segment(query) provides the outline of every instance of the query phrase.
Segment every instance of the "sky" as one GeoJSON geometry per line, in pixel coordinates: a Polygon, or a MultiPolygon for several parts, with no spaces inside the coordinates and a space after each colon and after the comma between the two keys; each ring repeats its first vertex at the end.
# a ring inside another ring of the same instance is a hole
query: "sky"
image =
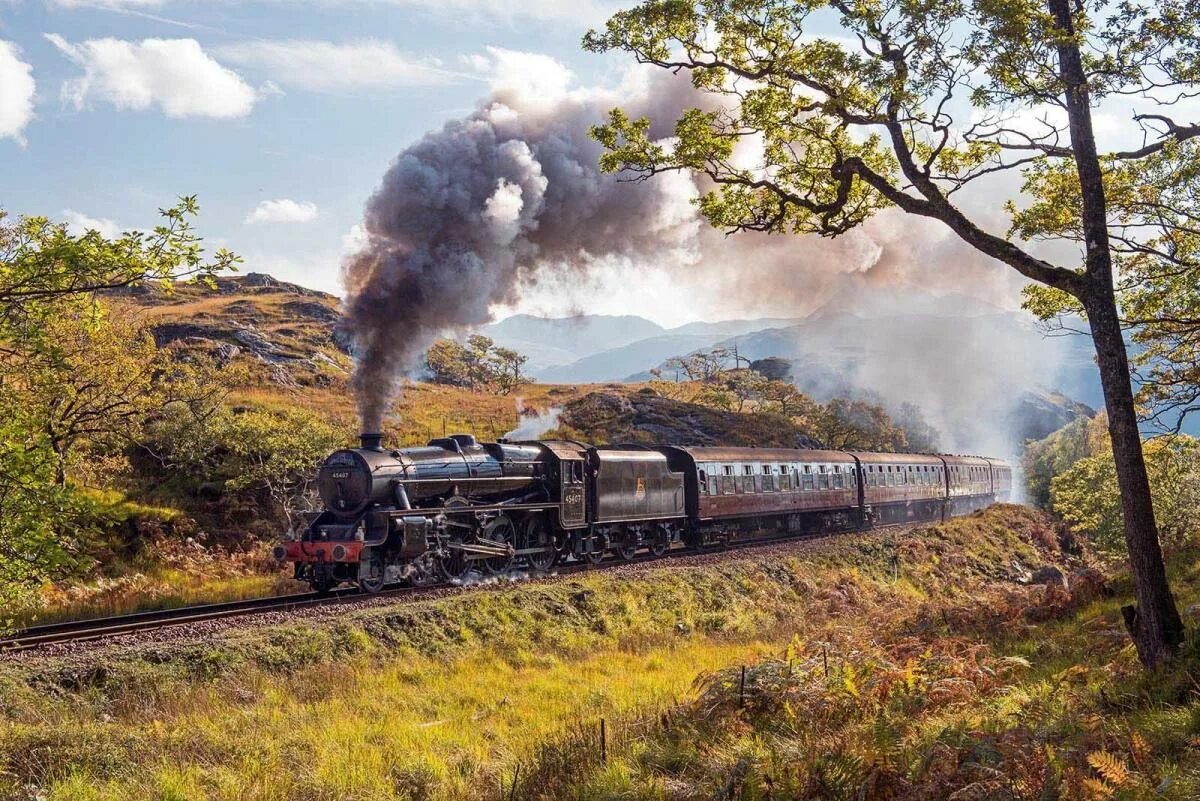
{"type": "Polygon", "coordinates": [[[340,293],[338,263],[352,242],[365,202],[393,158],[418,136],[470,111],[489,88],[488,48],[545,53],[560,61],[583,82],[604,82],[623,66],[618,59],[584,53],[578,45],[583,34],[615,8],[594,2],[486,2],[474,0],[325,0],[318,2],[267,0],[0,0],[0,205],[11,214],[41,214],[105,232],[153,226],[158,210],[182,194],[198,194],[201,210],[197,228],[209,244],[227,246],[246,259],[244,268],[340,293]]]}
{"type": "MultiPolygon", "coordinates": [[[[620,99],[634,68],[626,56],[585,53],[579,43],[584,33],[626,3],[603,0],[318,0],[0,0],[0,207],[12,214],[40,214],[107,234],[154,226],[158,211],[185,193],[199,196],[198,231],[209,245],[228,247],[245,259],[244,269],[341,294],[340,264],[362,239],[363,208],[395,157],[425,134],[473,113],[497,88],[518,83],[525,99],[603,90],[620,99]]],[[[971,263],[969,290],[980,301],[1005,309],[1018,308],[1023,280],[1013,272],[959,246],[945,228],[886,217],[850,244],[836,247],[813,241],[764,246],[759,254],[768,270],[788,274],[786,292],[743,291],[734,270],[697,270],[692,277],[650,264],[618,264],[588,276],[543,281],[494,313],[633,313],[666,325],[725,318],[802,316],[832,297],[853,297],[869,281],[890,287],[899,279],[936,291],[958,292],[961,275],[944,267],[971,263]],[[792,263],[828,263],[847,261],[824,270],[787,270],[792,263]]],[[[1006,227],[995,192],[978,194],[972,212],[999,233],[1006,227]]]]}

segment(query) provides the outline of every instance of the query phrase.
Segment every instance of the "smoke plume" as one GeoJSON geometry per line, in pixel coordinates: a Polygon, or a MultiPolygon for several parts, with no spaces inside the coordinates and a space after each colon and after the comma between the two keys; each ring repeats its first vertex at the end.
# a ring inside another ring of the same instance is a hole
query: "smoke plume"
{"type": "Polygon", "coordinates": [[[344,264],[349,319],[356,345],[357,368],[354,380],[365,430],[378,430],[397,380],[437,334],[486,323],[492,305],[514,302],[519,286],[535,281],[542,269],[587,273],[608,257],[681,261],[699,226],[691,204],[696,189],[684,175],[640,184],[623,184],[598,172],[599,146],[588,137],[588,129],[616,104],[670,123],[684,106],[691,86],[678,79],[660,78],[634,92],[568,89],[569,73],[548,58],[492,50],[490,67],[497,73],[497,86],[476,112],[426,136],[400,154],[367,204],[365,218],[366,246],[344,264]]]}
{"type": "MultiPolygon", "coordinates": [[[[578,88],[564,66],[546,57],[493,49],[474,65],[490,75],[493,89],[473,113],[423,137],[398,155],[365,208],[364,245],[344,263],[348,321],[354,337],[357,363],[354,379],[364,430],[379,430],[397,383],[435,337],[488,323],[493,307],[512,306],[540,288],[580,298],[578,311],[587,311],[587,289],[615,271],[665,270],[685,292],[659,299],[666,305],[699,295],[726,302],[748,316],[803,315],[842,296],[855,298],[854,287],[910,286],[945,290],[965,285],[1012,294],[1007,272],[945,235],[930,237],[930,227],[884,215],[846,236],[833,240],[745,234],[727,238],[699,218],[694,202],[701,189],[689,175],[669,173],[641,183],[622,182],[598,170],[601,149],[587,133],[613,106],[653,120],[652,138],[666,137],[682,109],[714,103],[711,96],[697,96],[686,77],[652,69],[632,71],[616,89],[578,88]]],[[[754,162],[752,148],[739,156],[754,162]]]]}

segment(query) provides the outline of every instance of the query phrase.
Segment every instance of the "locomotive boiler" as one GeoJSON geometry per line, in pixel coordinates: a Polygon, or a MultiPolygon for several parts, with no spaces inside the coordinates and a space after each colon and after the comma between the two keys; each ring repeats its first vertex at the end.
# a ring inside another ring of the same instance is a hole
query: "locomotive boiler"
{"type": "Polygon", "coordinates": [[[880,522],[942,519],[1009,498],[1012,470],[1001,460],[980,457],[763,448],[712,448],[663,445],[598,447],[572,441],[478,443],[469,433],[431,440],[425,447],[386,449],[379,434],[363,434],[359,447],[334,451],[320,467],[316,481],[323,509],[273,551],[277,559],[293,562],[295,575],[321,593],[346,582],[372,593],[395,581],[423,584],[459,580],[474,572],[499,575],[516,567],[544,571],[563,558],[600,562],[609,555],[628,560],[644,551],[657,557],[672,548],[721,545],[749,536],[785,536],[865,528],[880,522]]]}

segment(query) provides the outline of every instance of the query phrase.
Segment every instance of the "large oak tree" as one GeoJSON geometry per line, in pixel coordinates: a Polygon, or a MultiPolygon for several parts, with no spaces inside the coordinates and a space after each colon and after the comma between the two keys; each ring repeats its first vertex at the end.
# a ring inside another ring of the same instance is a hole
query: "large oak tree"
{"type": "Polygon", "coordinates": [[[731,231],[765,231],[838,236],[888,207],[942,222],[966,243],[1046,288],[1031,299],[1042,313],[1074,306],[1084,315],[1096,349],[1122,503],[1125,538],[1135,583],[1136,606],[1125,607],[1125,620],[1143,663],[1155,664],[1176,653],[1184,631],[1167,579],[1155,522],[1115,289],[1116,278],[1141,262],[1169,263],[1194,225],[1198,127],[1174,113],[1200,86],[1200,9],[1194,0],[1166,0],[1160,3],[1053,0],[652,0],[614,16],[603,31],[588,33],[584,45],[594,51],[623,50],[642,62],[691,75],[694,85],[718,102],[683,113],[670,140],[653,140],[648,119],[633,120],[619,110],[593,132],[606,148],[601,165],[639,181],[676,169],[701,174],[711,187],[699,203],[710,223],[731,231]],[[1021,174],[1022,194],[1009,208],[1011,229],[997,234],[967,212],[959,197],[1016,171],[1021,174]],[[1093,128],[1098,105],[1124,99],[1138,144],[1102,153],[1093,128]],[[743,141],[761,147],[762,160],[748,167],[737,151],[743,141]],[[1039,239],[1060,243],[1058,247],[1034,248],[1039,239]]]}

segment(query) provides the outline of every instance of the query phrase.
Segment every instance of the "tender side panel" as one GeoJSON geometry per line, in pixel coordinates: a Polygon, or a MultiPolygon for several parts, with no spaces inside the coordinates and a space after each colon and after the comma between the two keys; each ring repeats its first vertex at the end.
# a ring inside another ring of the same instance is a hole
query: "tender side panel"
{"type": "Polygon", "coordinates": [[[684,475],[670,470],[666,454],[655,451],[635,451],[596,449],[594,453],[595,487],[595,519],[597,523],[678,518],[685,515],[684,475]]]}

